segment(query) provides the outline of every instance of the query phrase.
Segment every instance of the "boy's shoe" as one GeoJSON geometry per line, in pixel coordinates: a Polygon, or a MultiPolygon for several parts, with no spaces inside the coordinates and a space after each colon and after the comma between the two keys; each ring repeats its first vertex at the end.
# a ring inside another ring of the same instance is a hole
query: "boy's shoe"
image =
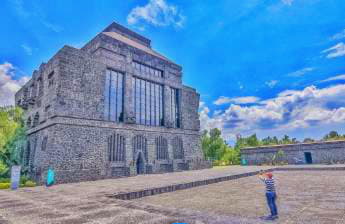
{"type": "Polygon", "coordinates": [[[275,221],[275,219],[279,219],[279,217],[280,216],[276,215],[271,217],[274,219],[275,221]]]}
{"type": "Polygon", "coordinates": [[[270,216],[272,215],[268,216],[265,218],[263,219],[267,221],[275,220],[274,216],[270,216]]]}
{"type": "Polygon", "coordinates": [[[274,216],[269,215],[268,216],[264,216],[260,217],[260,219],[265,220],[273,220],[272,217],[274,216]]]}

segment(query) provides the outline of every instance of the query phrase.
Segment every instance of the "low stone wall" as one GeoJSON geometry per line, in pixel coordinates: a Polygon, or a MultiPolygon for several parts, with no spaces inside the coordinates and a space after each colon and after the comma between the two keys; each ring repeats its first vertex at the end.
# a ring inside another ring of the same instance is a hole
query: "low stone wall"
{"type": "MultiPolygon", "coordinates": [[[[154,188],[139,190],[131,192],[125,192],[105,195],[111,198],[122,200],[132,200],[144,197],[156,195],[175,191],[188,189],[196,187],[208,185],[241,178],[253,176],[259,174],[260,171],[253,171],[255,172],[250,172],[233,175],[214,178],[191,182],[154,188]]],[[[261,170],[264,172],[287,171],[345,171],[345,166],[329,166],[317,167],[309,166],[311,167],[303,166],[290,166],[285,167],[284,166],[280,167],[274,167],[270,169],[265,169],[261,170]]]]}
{"type": "Polygon", "coordinates": [[[290,164],[299,164],[308,163],[305,153],[310,153],[311,159],[311,163],[316,164],[344,163],[345,163],[345,141],[330,141],[328,142],[307,143],[299,144],[287,145],[267,146],[252,148],[248,148],[242,149],[241,153],[241,157],[242,161],[245,160],[248,165],[253,165],[270,164],[275,158],[278,162],[282,162],[290,164]],[[283,156],[281,158],[277,158],[279,150],[283,152],[283,156]]]}
{"type": "MultiPolygon", "coordinates": [[[[217,183],[236,179],[257,175],[260,171],[254,171],[256,172],[251,172],[233,175],[215,178],[208,179],[204,180],[185,183],[174,185],[166,186],[155,188],[146,189],[133,192],[128,192],[111,195],[107,196],[122,200],[131,200],[154,195],[182,190],[201,186],[217,183]]],[[[272,169],[267,169],[263,171],[270,172],[274,171],[273,167],[272,169]]]]}

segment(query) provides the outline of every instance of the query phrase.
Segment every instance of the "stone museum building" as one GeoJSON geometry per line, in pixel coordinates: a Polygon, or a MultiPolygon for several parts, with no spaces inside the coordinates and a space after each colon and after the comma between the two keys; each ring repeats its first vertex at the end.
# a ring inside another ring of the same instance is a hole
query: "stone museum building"
{"type": "Polygon", "coordinates": [[[289,164],[318,164],[345,163],[345,141],[328,141],[324,142],[304,143],[284,145],[265,146],[257,147],[245,148],[241,150],[241,160],[250,165],[257,165],[268,164],[272,162],[272,160],[279,160],[279,162],[285,162],[289,164]],[[280,151],[280,157],[278,153],[278,152],[280,151]]]}
{"type": "Polygon", "coordinates": [[[206,168],[211,164],[204,161],[200,144],[200,123],[198,115],[199,94],[192,88],[182,84],[182,67],[152,49],[150,40],[114,22],[80,49],[64,46],[46,63],[42,63],[38,70],[34,71],[32,77],[15,95],[16,104],[25,110],[25,120],[27,128],[28,140],[23,152],[23,163],[32,177],[42,183],[49,167],[55,170],[57,183],[82,181],[144,174],[159,173],[206,168]]]}

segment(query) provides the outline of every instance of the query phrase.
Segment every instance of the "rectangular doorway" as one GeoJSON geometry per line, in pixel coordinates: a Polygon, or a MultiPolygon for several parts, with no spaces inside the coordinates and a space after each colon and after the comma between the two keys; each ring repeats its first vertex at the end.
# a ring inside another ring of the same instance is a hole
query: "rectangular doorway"
{"type": "Polygon", "coordinates": [[[305,160],[306,164],[312,164],[313,163],[312,156],[311,152],[304,152],[305,160]]]}

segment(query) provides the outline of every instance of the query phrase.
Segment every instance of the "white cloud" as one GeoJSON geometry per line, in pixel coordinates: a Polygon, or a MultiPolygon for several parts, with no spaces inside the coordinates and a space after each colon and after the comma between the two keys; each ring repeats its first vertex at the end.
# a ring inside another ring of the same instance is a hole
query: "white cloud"
{"type": "Polygon", "coordinates": [[[335,40],[344,39],[345,37],[345,29],[340,32],[331,37],[331,40],[335,40]]]}
{"type": "Polygon", "coordinates": [[[288,74],[287,75],[287,76],[292,77],[300,77],[305,75],[305,74],[315,70],[316,69],[311,67],[308,67],[301,69],[294,72],[292,72],[288,74]]]}
{"type": "Polygon", "coordinates": [[[270,80],[272,81],[268,81],[264,83],[270,88],[274,88],[272,87],[276,86],[276,83],[277,85],[279,81],[277,80],[270,80]]]}
{"type": "Polygon", "coordinates": [[[260,133],[268,131],[274,135],[278,131],[286,132],[298,129],[305,128],[322,127],[325,125],[329,125],[345,123],[345,85],[336,85],[329,87],[320,89],[314,86],[309,86],[302,90],[291,90],[283,91],[274,98],[262,101],[254,105],[230,105],[225,111],[214,113],[211,117],[209,108],[205,105],[203,105],[200,116],[202,119],[202,127],[206,129],[216,127],[221,129],[225,136],[234,136],[239,133],[244,134],[260,133]]]}
{"type": "Polygon", "coordinates": [[[326,57],[330,59],[331,58],[333,58],[345,56],[345,44],[342,42],[341,42],[336,45],[321,52],[323,53],[327,53],[326,57]]]}
{"type": "Polygon", "coordinates": [[[0,64],[0,106],[14,105],[14,95],[20,88],[23,85],[29,80],[29,77],[25,76],[16,81],[14,78],[14,73],[16,70],[14,66],[10,63],[6,62],[2,64],[0,64]]]}
{"type": "Polygon", "coordinates": [[[283,4],[291,6],[294,1],[295,0],[281,0],[283,4]]]}
{"type": "Polygon", "coordinates": [[[334,76],[324,80],[320,81],[321,82],[327,82],[334,81],[345,80],[345,74],[340,75],[334,76]]]}
{"type": "Polygon", "coordinates": [[[261,98],[251,96],[245,97],[238,97],[232,98],[221,96],[215,101],[214,102],[215,105],[220,105],[232,103],[239,104],[244,104],[255,103],[259,101],[260,99],[261,98]]]}
{"type": "Polygon", "coordinates": [[[183,27],[185,18],[181,13],[177,6],[168,3],[164,0],[151,0],[144,6],[138,6],[133,9],[132,10],[127,17],[128,24],[133,25],[137,25],[139,22],[144,21],[155,26],[167,26],[172,25],[176,27],[183,27]]]}
{"type": "Polygon", "coordinates": [[[31,56],[32,54],[32,48],[25,44],[22,44],[21,46],[27,55],[31,56]]]}

